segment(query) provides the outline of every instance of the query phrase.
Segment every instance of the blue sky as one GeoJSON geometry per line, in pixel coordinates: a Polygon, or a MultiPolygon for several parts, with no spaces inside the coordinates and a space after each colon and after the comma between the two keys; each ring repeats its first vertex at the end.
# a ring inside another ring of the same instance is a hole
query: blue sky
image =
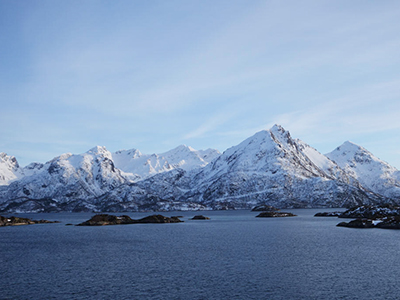
{"type": "Polygon", "coordinates": [[[182,144],[189,145],[197,149],[216,148],[223,151],[262,129],[268,129],[277,123],[321,152],[326,153],[348,140],[363,146],[380,158],[400,169],[400,1],[266,1],[248,0],[210,1],[206,0],[156,1],[95,1],[87,0],[71,1],[0,0],[0,151],[16,156],[22,166],[34,161],[45,162],[65,152],[82,153],[96,145],[106,146],[110,151],[135,148],[144,153],[161,153],[182,144]]]}

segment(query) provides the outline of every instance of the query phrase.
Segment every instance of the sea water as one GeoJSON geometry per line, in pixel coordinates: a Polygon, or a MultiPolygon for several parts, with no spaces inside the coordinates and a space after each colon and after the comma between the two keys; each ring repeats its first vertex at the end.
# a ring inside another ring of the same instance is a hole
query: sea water
{"type": "MultiPolygon", "coordinates": [[[[166,216],[183,216],[184,223],[170,224],[140,224],[92,227],[66,226],[67,222],[77,224],[90,218],[94,214],[80,213],[34,214],[22,214],[18,216],[39,219],[58,220],[63,223],[5,227],[0,227],[0,299],[239,299],[399,299],[398,285],[400,278],[400,231],[377,229],[353,229],[334,226],[343,219],[312,217],[316,212],[328,210],[301,209],[297,210],[286,210],[298,215],[297,217],[277,218],[256,218],[257,212],[245,211],[221,211],[161,213],[166,216]],[[190,220],[195,214],[203,214],[212,220],[190,220]]],[[[152,213],[123,213],[139,219],[152,213]]]]}

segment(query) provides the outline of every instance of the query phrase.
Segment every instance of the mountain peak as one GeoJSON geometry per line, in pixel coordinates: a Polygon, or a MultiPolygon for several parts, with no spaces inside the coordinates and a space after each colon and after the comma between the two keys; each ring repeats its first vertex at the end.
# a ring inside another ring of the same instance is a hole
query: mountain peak
{"type": "Polygon", "coordinates": [[[180,145],[177,147],[167,152],[174,151],[189,151],[191,152],[196,151],[195,149],[191,147],[184,144],[180,145]]]}
{"type": "Polygon", "coordinates": [[[269,131],[273,140],[275,140],[275,142],[278,142],[284,145],[293,144],[293,142],[289,131],[286,130],[281,126],[277,124],[275,124],[269,131]]]}
{"type": "Polygon", "coordinates": [[[364,148],[356,144],[355,143],[348,140],[344,142],[341,146],[342,147],[357,148],[364,148]]]}
{"type": "Polygon", "coordinates": [[[370,152],[361,146],[354,143],[348,140],[349,141],[346,141],[329,154],[334,153],[341,153],[342,156],[351,155],[353,155],[357,153],[361,153],[367,154],[371,156],[374,156],[370,152]]]}
{"type": "Polygon", "coordinates": [[[89,154],[103,154],[108,152],[108,151],[105,146],[96,146],[92,148],[85,153],[89,154]]]}
{"type": "Polygon", "coordinates": [[[281,125],[277,124],[276,124],[269,130],[273,135],[277,136],[281,136],[286,138],[290,138],[290,132],[284,129],[281,125]]]}
{"type": "Polygon", "coordinates": [[[19,168],[19,165],[17,160],[14,156],[10,156],[3,152],[1,152],[0,155],[0,163],[6,163],[13,167],[14,168],[19,168]]]}
{"type": "Polygon", "coordinates": [[[282,126],[278,124],[274,124],[272,128],[271,127],[270,131],[275,132],[279,132],[283,133],[287,131],[282,127],[282,126]]]}
{"type": "Polygon", "coordinates": [[[1,152],[0,155],[0,185],[6,185],[10,183],[10,182],[18,179],[23,176],[22,175],[22,170],[21,170],[17,160],[14,156],[10,156],[3,152],[1,152]]]}

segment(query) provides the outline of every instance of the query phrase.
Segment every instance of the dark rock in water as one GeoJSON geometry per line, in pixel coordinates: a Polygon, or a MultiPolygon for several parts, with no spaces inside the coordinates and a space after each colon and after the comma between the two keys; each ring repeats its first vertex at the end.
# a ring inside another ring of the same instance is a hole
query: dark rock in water
{"type": "Polygon", "coordinates": [[[119,216],[104,214],[99,214],[94,216],[89,220],[79,224],[76,226],[93,226],[116,225],[132,224],[145,223],[176,223],[183,222],[179,218],[175,217],[171,217],[171,218],[160,215],[154,215],[143,218],[138,220],[132,219],[126,215],[119,216]]]}
{"type": "Polygon", "coordinates": [[[257,217],[264,217],[268,218],[275,217],[290,217],[297,216],[293,214],[288,212],[263,212],[256,216],[257,217]]]}
{"type": "Polygon", "coordinates": [[[123,215],[118,217],[114,215],[103,214],[99,214],[94,216],[89,220],[79,224],[76,226],[97,226],[110,225],[127,224],[131,224],[135,221],[128,216],[123,215]]]}
{"type": "Polygon", "coordinates": [[[400,217],[398,216],[392,216],[382,219],[382,222],[380,222],[375,225],[376,228],[387,229],[400,229],[400,217]]]}
{"type": "Polygon", "coordinates": [[[359,228],[374,228],[375,226],[371,219],[357,219],[349,222],[342,222],[336,225],[340,227],[359,228]]]}
{"type": "Polygon", "coordinates": [[[257,205],[259,206],[255,206],[251,211],[279,211],[280,209],[274,207],[269,205],[257,205]]]}
{"type": "Polygon", "coordinates": [[[184,222],[177,217],[167,217],[160,215],[153,215],[137,220],[135,220],[135,223],[177,223],[184,222]]]}
{"type": "Polygon", "coordinates": [[[335,212],[323,212],[317,213],[313,216],[318,217],[337,217],[341,216],[343,212],[337,211],[333,211],[335,212]]]}
{"type": "Polygon", "coordinates": [[[36,224],[40,224],[55,223],[60,223],[60,221],[53,221],[45,220],[41,219],[43,220],[34,220],[32,221],[36,224]]]}
{"type": "Polygon", "coordinates": [[[343,213],[338,217],[343,218],[356,218],[358,219],[348,222],[342,222],[336,225],[338,226],[348,227],[355,228],[370,228],[393,229],[400,229],[400,207],[389,205],[374,206],[370,205],[368,206],[364,205],[366,206],[361,206],[350,209],[343,213]]]}
{"type": "Polygon", "coordinates": [[[209,220],[211,219],[202,215],[197,215],[192,218],[190,219],[193,220],[209,220]]]}
{"type": "Polygon", "coordinates": [[[34,224],[53,223],[61,223],[58,221],[38,220],[33,220],[26,218],[15,217],[13,216],[8,218],[6,217],[0,216],[0,226],[9,226],[28,225],[34,224]]]}
{"type": "Polygon", "coordinates": [[[389,205],[383,205],[379,206],[373,205],[365,205],[352,208],[342,213],[339,217],[342,218],[364,218],[373,220],[380,219],[391,216],[400,216],[400,207],[389,205]]]}
{"type": "Polygon", "coordinates": [[[13,216],[9,218],[8,218],[1,216],[0,217],[0,226],[11,226],[24,225],[34,224],[36,223],[31,220],[26,218],[15,217],[13,216]]]}

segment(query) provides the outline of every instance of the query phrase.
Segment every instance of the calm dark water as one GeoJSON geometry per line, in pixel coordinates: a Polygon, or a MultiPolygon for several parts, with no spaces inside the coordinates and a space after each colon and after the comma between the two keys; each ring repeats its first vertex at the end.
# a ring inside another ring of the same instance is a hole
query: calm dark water
{"type": "MultiPolygon", "coordinates": [[[[400,275],[400,231],[373,229],[354,229],[334,227],[340,220],[336,218],[314,218],[314,213],[322,210],[288,210],[299,215],[293,218],[261,219],[255,218],[256,212],[244,211],[201,212],[212,219],[208,221],[192,221],[187,219],[198,213],[191,212],[165,213],[163,215],[183,215],[185,223],[173,224],[142,224],[95,227],[65,226],[66,222],[76,224],[90,218],[94,214],[20,214],[35,219],[61,220],[63,224],[44,224],[0,228],[0,262],[1,268],[0,299],[231,299],[399,299],[398,287],[400,275]]],[[[150,214],[130,213],[131,218],[139,218],[150,214]]]]}

